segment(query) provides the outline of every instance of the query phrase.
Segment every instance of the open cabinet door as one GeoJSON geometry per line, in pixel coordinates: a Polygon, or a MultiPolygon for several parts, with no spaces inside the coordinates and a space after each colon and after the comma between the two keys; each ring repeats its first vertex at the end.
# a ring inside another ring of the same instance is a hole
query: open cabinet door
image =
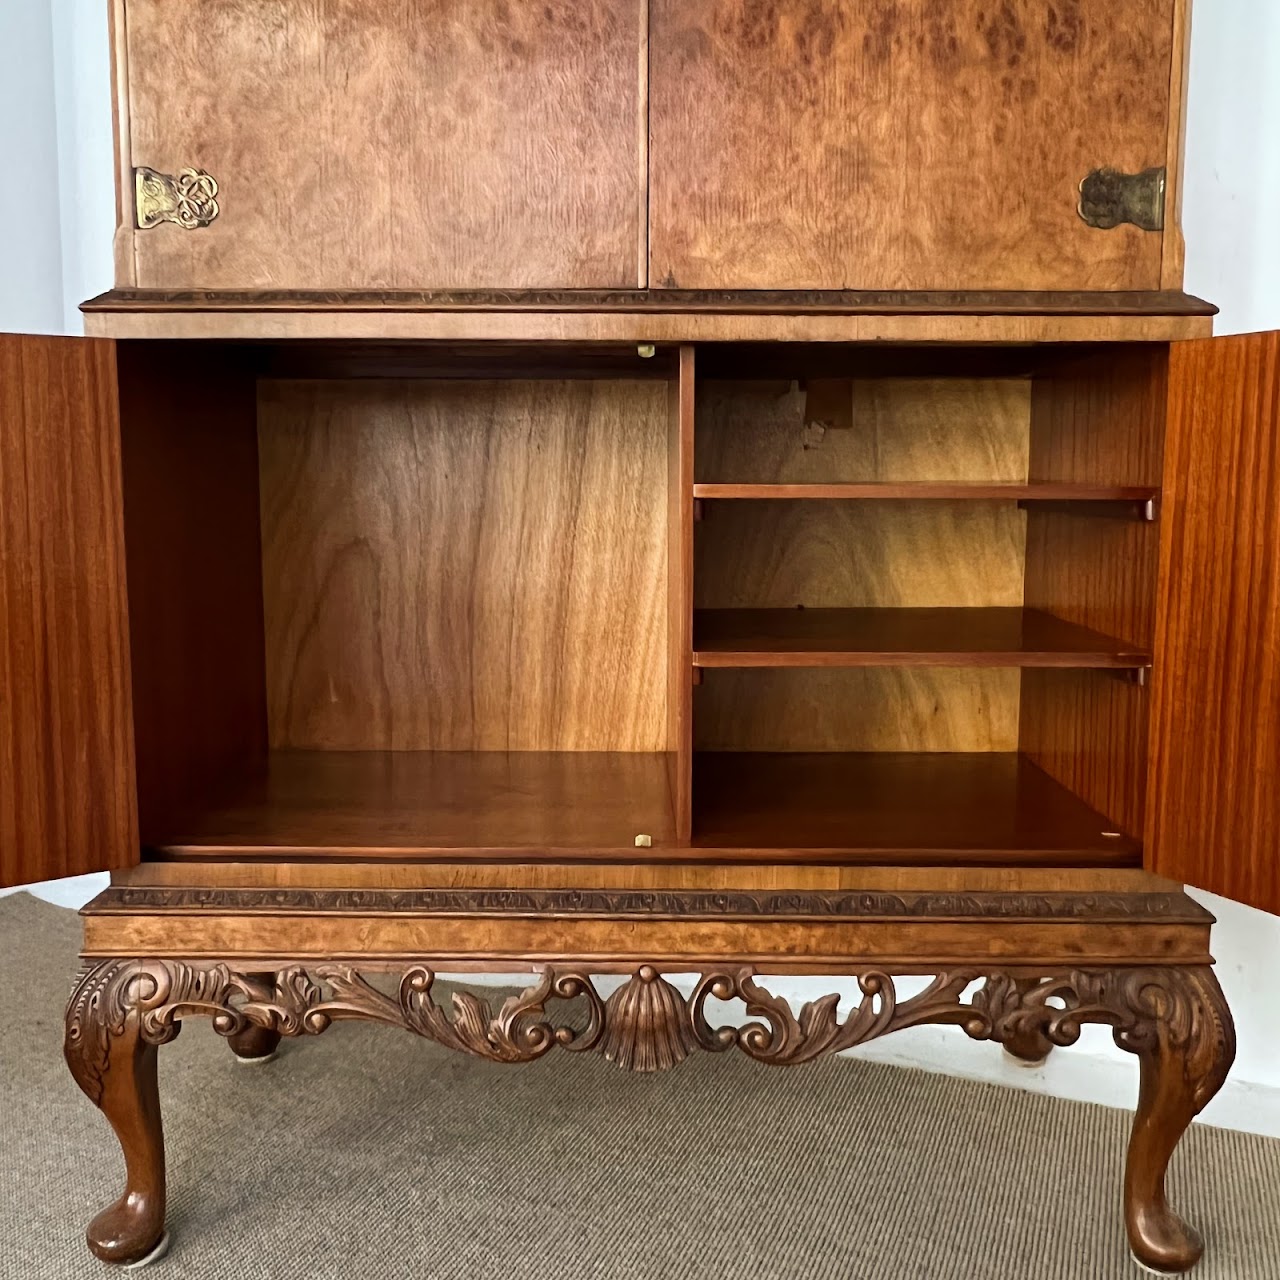
{"type": "Polygon", "coordinates": [[[127,626],[119,423],[114,343],[82,339],[0,336],[0,887],[122,867],[138,860],[127,626]]]}
{"type": "Polygon", "coordinates": [[[1280,912],[1280,332],[1175,343],[1171,353],[1164,491],[1160,606],[1155,647],[1148,845],[1152,869],[1171,878],[1274,912],[1280,912]]]}

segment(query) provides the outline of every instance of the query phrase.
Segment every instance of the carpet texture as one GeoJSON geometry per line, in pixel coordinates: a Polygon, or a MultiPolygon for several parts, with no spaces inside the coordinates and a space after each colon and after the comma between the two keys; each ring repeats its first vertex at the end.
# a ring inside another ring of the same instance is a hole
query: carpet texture
{"type": "MultiPolygon", "coordinates": [[[[532,1066],[505,1069],[451,1054],[398,1031],[349,1024],[289,1045],[275,1064],[244,1069],[205,1022],[196,1022],[160,1057],[169,1157],[171,1255],[144,1274],[157,1280],[675,1280],[712,1277],[916,1280],[1134,1280],[1120,1216],[1120,1181],[1129,1121],[1127,1113],[879,1065],[839,1060],[783,1071],[701,1054],[662,1078],[625,1076],[598,1060],[559,1055],[532,1066]]],[[[0,901],[0,1276],[5,1280],[72,1280],[109,1274],[82,1245],[82,1228],[120,1189],[122,1162],[106,1123],[73,1083],[61,1059],[62,1011],[75,966],[80,924],[74,915],[22,895],[0,901]]],[[[1170,1182],[1174,1200],[1209,1239],[1197,1280],[1280,1279],[1280,1142],[1195,1125],[1181,1147],[1170,1182]]]]}

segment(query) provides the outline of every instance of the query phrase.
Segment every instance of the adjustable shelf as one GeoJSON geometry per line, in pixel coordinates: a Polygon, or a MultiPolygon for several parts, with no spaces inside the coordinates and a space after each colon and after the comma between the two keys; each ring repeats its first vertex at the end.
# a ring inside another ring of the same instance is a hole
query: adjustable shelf
{"type": "Polygon", "coordinates": [[[695,613],[693,663],[700,668],[770,668],[903,666],[967,666],[1130,670],[1148,668],[1151,656],[1141,649],[1038,609],[1011,608],[822,608],[814,609],[702,609],[695,613]]]}
{"type": "Polygon", "coordinates": [[[880,482],[802,483],[695,483],[692,496],[705,500],[884,500],[905,501],[1006,500],[1020,502],[1074,502],[1144,504],[1158,499],[1159,490],[1151,486],[1110,485],[1060,482],[968,482],[934,481],[880,482]]]}

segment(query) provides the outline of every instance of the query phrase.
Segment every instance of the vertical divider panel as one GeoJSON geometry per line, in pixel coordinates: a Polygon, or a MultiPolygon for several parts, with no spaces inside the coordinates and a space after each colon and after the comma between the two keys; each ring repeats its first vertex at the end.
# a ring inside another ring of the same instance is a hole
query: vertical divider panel
{"type": "Polygon", "coordinates": [[[693,635],[694,503],[695,351],[690,345],[680,348],[676,378],[671,383],[668,453],[668,747],[671,763],[671,791],[677,842],[688,843],[692,836],[693,668],[693,635]]]}

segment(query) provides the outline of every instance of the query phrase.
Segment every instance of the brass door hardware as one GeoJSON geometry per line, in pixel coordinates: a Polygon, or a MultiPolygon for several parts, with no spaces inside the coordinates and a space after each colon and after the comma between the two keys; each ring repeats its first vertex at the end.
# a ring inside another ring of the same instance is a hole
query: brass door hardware
{"type": "Polygon", "coordinates": [[[1128,222],[1146,231],[1160,231],[1164,228],[1167,173],[1165,167],[1154,167],[1137,174],[1126,174],[1107,167],[1093,171],[1081,182],[1078,210],[1081,218],[1091,227],[1108,230],[1128,222]]]}
{"type": "Polygon", "coordinates": [[[172,223],[186,230],[194,230],[207,227],[219,216],[220,208],[217,198],[219,187],[217,182],[209,173],[193,168],[183,169],[174,177],[146,167],[135,169],[136,216],[138,229],[148,230],[165,223],[172,223]]]}

